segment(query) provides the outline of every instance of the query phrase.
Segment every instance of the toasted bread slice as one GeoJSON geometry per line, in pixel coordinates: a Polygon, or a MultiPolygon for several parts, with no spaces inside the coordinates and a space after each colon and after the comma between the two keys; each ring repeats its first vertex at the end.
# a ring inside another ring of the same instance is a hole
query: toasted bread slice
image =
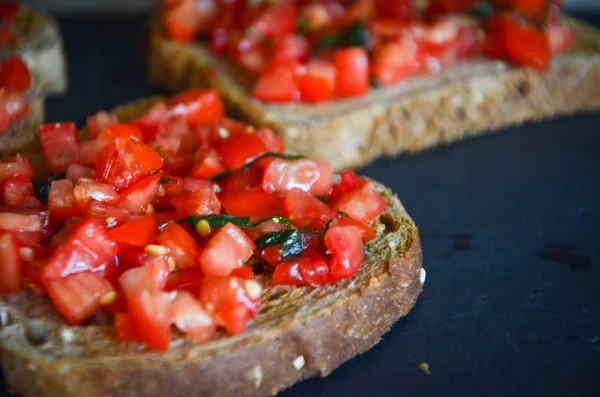
{"type": "Polygon", "coordinates": [[[373,89],[369,95],[359,98],[333,101],[317,105],[303,104],[265,104],[251,97],[252,79],[245,73],[213,53],[201,43],[180,43],[169,40],[162,34],[159,19],[156,15],[151,25],[148,52],[150,81],[173,91],[196,85],[209,85],[217,88],[225,100],[254,123],[269,126],[284,137],[287,150],[319,159],[329,161],[338,169],[362,165],[382,155],[393,156],[407,152],[413,152],[472,136],[495,131],[508,126],[596,108],[600,107],[600,32],[582,22],[565,17],[563,22],[578,29],[579,41],[570,52],[556,57],[549,72],[541,73],[525,68],[514,68],[503,62],[484,60],[462,62],[437,75],[414,77],[393,87],[373,89]]]}
{"type": "Polygon", "coordinates": [[[58,27],[54,19],[38,10],[27,7],[21,7],[15,19],[11,25],[11,29],[16,39],[16,51],[25,61],[32,72],[37,78],[39,87],[48,95],[64,93],[67,89],[67,69],[62,40],[58,27]]]}
{"type": "MultiPolygon", "coordinates": [[[[366,261],[354,278],[321,288],[273,286],[269,284],[270,276],[261,281],[266,286],[259,312],[242,335],[236,336],[219,334],[207,343],[199,344],[182,337],[174,339],[167,353],[148,351],[144,345],[115,342],[112,327],[97,325],[78,327],[67,326],[47,298],[24,292],[14,297],[0,299],[0,351],[4,375],[10,389],[26,397],[40,396],[55,397],[157,396],[182,397],[204,396],[235,397],[272,395],[308,377],[325,376],[346,361],[374,346],[392,324],[410,311],[421,292],[425,274],[422,265],[421,246],[417,228],[396,196],[377,183],[378,190],[388,201],[388,207],[374,225],[378,237],[366,246],[366,261]]],[[[159,99],[155,98],[126,106],[115,110],[121,121],[127,121],[146,110],[159,99]]]]}
{"type": "Polygon", "coordinates": [[[34,145],[37,139],[39,127],[44,119],[44,114],[45,102],[44,97],[40,95],[37,89],[34,88],[25,93],[29,100],[30,109],[27,115],[21,119],[11,122],[8,128],[4,133],[0,134],[0,159],[5,156],[16,152],[34,145]]]}

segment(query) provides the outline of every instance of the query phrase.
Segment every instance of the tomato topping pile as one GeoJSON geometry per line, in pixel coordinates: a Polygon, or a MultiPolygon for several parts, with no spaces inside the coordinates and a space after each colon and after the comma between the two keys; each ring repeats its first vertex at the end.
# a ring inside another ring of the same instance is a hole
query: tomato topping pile
{"type": "Polygon", "coordinates": [[[28,67],[18,55],[10,55],[7,59],[0,63],[0,136],[7,131],[10,122],[23,118],[28,114],[30,105],[28,100],[24,92],[31,87],[31,76],[28,67]]]}
{"type": "Polygon", "coordinates": [[[142,342],[159,351],[167,350],[174,327],[196,341],[208,341],[219,327],[232,334],[240,334],[259,308],[263,288],[254,276],[271,276],[275,285],[318,287],[355,276],[365,257],[364,244],[377,237],[370,225],[388,206],[373,184],[350,171],[342,172],[337,184],[330,164],[285,154],[283,140],[268,128],[255,128],[225,117],[223,103],[216,91],[192,89],[153,106],[128,124],[120,123],[115,113],[101,112],[87,119],[88,140],[81,140],[74,123],[45,124],[40,127],[40,141],[45,164],[51,175],[46,181],[34,180],[31,163],[19,154],[0,162],[0,296],[10,295],[27,288],[48,296],[68,324],[84,324],[99,310],[113,314],[117,340],[142,342]]]}
{"type": "Polygon", "coordinates": [[[212,50],[257,75],[252,95],[261,101],[273,103],[307,102],[314,103],[339,98],[362,96],[370,90],[371,81],[388,87],[415,75],[437,73],[463,59],[486,56],[541,70],[548,70],[554,55],[568,49],[576,39],[576,31],[559,23],[560,8],[558,0],[431,0],[426,9],[415,9],[413,0],[288,0],[272,2],[227,1],[221,0],[164,0],[163,24],[166,34],[173,40],[185,42],[201,37],[207,39],[212,50]]]}

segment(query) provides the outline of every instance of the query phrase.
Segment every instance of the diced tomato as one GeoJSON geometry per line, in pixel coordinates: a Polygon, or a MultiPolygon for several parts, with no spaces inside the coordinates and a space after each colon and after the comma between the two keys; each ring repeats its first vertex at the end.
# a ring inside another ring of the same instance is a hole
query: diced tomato
{"type": "Polygon", "coordinates": [[[195,129],[195,133],[194,136],[199,147],[204,148],[211,146],[216,146],[225,139],[233,138],[237,136],[251,132],[252,128],[240,122],[226,117],[224,117],[216,122],[195,129]]]}
{"type": "Polygon", "coordinates": [[[200,296],[200,301],[205,308],[213,315],[218,324],[224,327],[230,334],[240,334],[244,330],[246,323],[253,313],[257,311],[262,293],[261,285],[253,280],[247,280],[231,277],[208,277],[203,280],[200,296]]]}
{"type": "Polygon", "coordinates": [[[148,212],[149,207],[156,197],[159,189],[161,176],[162,175],[156,174],[144,178],[133,184],[121,191],[120,199],[118,205],[120,207],[130,212],[141,214],[148,212]]]}
{"type": "Polygon", "coordinates": [[[376,232],[374,230],[364,223],[347,216],[338,213],[333,220],[330,227],[339,226],[351,226],[355,227],[361,231],[361,234],[363,243],[366,243],[372,240],[376,237],[376,232]]]}
{"type": "Polygon", "coordinates": [[[553,54],[558,54],[567,50],[572,46],[577,39],[578,31],[573,27],[564,26],[556,24],[548,25],[548,31],[551,49],[553,54]]]}
{"type": "Polygon", "coordinates": [[[18,175],[6,181],[1,187],[3,201],[6,206],[23,206],[26,197],[34,196],[33,186],[30,179],[22,175],[18,175]]]}
{"type": "Polygon", "coordinates": [[[109,229],[127,222],[134,216],[132,214],[124,209],[108,204],[100,202],[94,200],[90,200],[87,205],[85,212],[86,216],[97,219],[109,229]]]}
{"type": "Polygon", "coordinates": [[[379,193],[372,183],[367,183],[363,186],[342,196],[339,200],[332,202],[331,207],[334,211],[340,211],[346,213],[351,217],[362,222],[369,222],[377,218],[384,211],[387,206],[387,202],[379,193]]]}
{"type": "Polygon", "coordinates": [[[130,269],[124,272],[119,278],[119,285],[126,298],[129,299],[134,295],[144,291],[148,291],[152,292],[159,291],[164,289],[169,275],[169,266],[166,257],[151,257],[146,259],[143,266],[130,269]]]}
{"type": "Polygon", "coordinates": [[[115,332],[115,336],[118,341],[125,342],[140,342],[142,341],[141,337],[138,333],[130,319],[129,315],[125,313],[116,313],[114,322],[115,332]]]}
{"type": "Polygon", "coordinates": [[[531,67],[540,70],[546,70],[550,67],[552,51],[550,45],[549,37],[547,32],[535,26],[526,25],[516,20],[507,20],[504,29],[508,56],[511,62],[517,65],[522,65],[531,67]]]}
{"type": "Polygon", "coordinates": [[[31,76],[28,68],[24,61],[17,55],[10,55],[4,62],[0,63],[0,88],[21,91],[28,89],[31,85],[31,76]]]}
{"type": "Polygon", "coordinates": [[[94,140],[88,140],[79,143],[79,147],[78,164],[88,167],[95,167],[96,158],[101,148],[99,144],[94,140]]]}
{"type": "Polygon", "coordinates": [[[86,206],[89,200],[93,200],[101,202],[114,203],[118,200],[119,196],[114,187],[108,184],[92,181],[80,183],[74,187],[73,193],[76,202],[79,207],[82,208],[86,206]]]}
{"type": "Polygon", "coordinates": [[[273,39],[280,37],[284,37],[293,33],[296,29],[297,7],[293,2],[278,2],[271,6],[265,11],[250,25],[249,29],[258,32],[267,37],[273,39]]]}
{"type": "Polygon", "coordinates": [[[66,172],[69,165],[77,163],[79,152],[77,133],[77,129],[74,123],[52,123],[41,125],[39,129],[40,143],[46,164],[50,171],[54,173],[66,172]]]}
{"type": "Polygon", "coordinates": [[[216,331],[216,325],[211,316],[193,296],[187,292],[179,292],[171,305],[171,321],[178,329],[189,337],[197,342],[203,342],[209,340],[216,331]]]}
{"type": "Polygon", "coordinates": [[[249,162],[266,153],[268,150],[262,138],[258,135],[254,133],[247,133],[249,134],[240,135],[234,138],[226,140],[216,147],[225,165],[230,169],[236,169],[240,168],[249,162]]]}
{"type": "Polygon", "coordinates": [[[70,180],[73,184],[77,184],[80,178],[90,179],[94,179],[95,175],[94,170],[88,167],[82,165],[76,164],[72,164],[68,166],[66,173],[66,179],[70,180]]]}
{"type": "Polygon", "coordinates": [[[197,259],[201,252],[201,249],[192,236],[181,226],[175,223],[168,223],[162,230],[157,238],[160,244],[168,248],[169,250],[169,254],[174,260],[178,268],[181,269],[198,268],[197,259]]]}
{"type": "Polygon", "coordinates": [[[31,196],[27,196],[23,201],[22,209],[23,208],[27,210],[42,210],[45,208],[43,204],[35,197],[31,196]]]}
{"type": "Polygon", "coordinates": [[[29,112],[30,106],[28,101],[24,94],[20,92],[12,90],[4,91],[4,94],[2,100],[4,104],[4,108],[6,112],[11,120],[15,120],[24,117],[29,112]]]}
{"type": "Polygon", "coordinates": [[[432,0],[429,5],[427,12],[427,16],[430,18],[434,18],[441,15],[452,14],[465,13],[471,11],[475,6],[478,0],[432,0]]]}
{"type": "Polygon", "coordinates": [[[160,181],[159,193],[156,195],[160,196],[161,188],[165,194],[161,197],[159,197],[159,201],[166,201],[179,194],[183,191],[183,179],[181,178],[170,175],[166,175],[162,174],[160,181]]]}
{"type": "Polygon", "coordinates": [[[414,15],[413,2],[410,0],[376,0],[377,8],[377,13],[382,16],[401,20],[406,21],[410,20],[414,15]]]}
{"type": "Polygon", "coordinates": [[[186,291],[195,296],[199,296],[202,282],[204,277],[201,270],[199,268],[195,269],[189,269],[171,272],[167,280],[165,287],[165,291],[186,291]]]}
{"type": "Polygon", "coordinates": [[[352,47],[338,50],[335,55],[334,64],[337,71],[335,87],[336,96],[343,98],[358,96],[365,94],[369,88],[369,61],[367,53],[363,48],[357,47],[352,47]]]}
{"type": "Polygon", "coordinates": [[[270,129],[265,127],[261,127],[255,131],[255,135],[259,136],[262,140],[268,152],[275,153],[283,153],[285,149],[283,139],[270,129]]]}
{"type": "Polygon", "coordinates": [[[310,61],[307,65],[307,70],[305,74],[299,78],[299,86],[301,93],[301,97],[304,102],[318,102],[328,100],[333,98],[335,90],[336,72],[335,66],[329,62],[324,60],[315,59],[310,61]]]}
{"type": "Polygon", "coordinates": [[[163,14],[163,25],[167,33],[171,39],[182,42],[186,42],[192,40],[200,29],[207,27],[215,16],[217,11],[214,0],[180,0],[174,5],[168,8],[163,14]]]}
{"type": "Polygon", "coordinates": [[[320,201],[310,193],[297,188],[293,188],[285,194],[283,202],[283,216],[293,221],[295,226],[301,229],[320,230],[324,229],[327,221],[333,218],[334,214],[328,206],[320,201]]]}
{"type": "Polygon", "coordinates": [[[65,277],[52,280],[46,283],[46,288],[49,296],[56,308],[70,325],[78,325],[82,323],[102,307],[102,301],[107,295],[116,293],[109,282],[87,271],[69,275],[65,277]]]}
{"type": "Polygon", "coordinates": [[[164,155],[168,154],[175,155],[182,153],[187,153],[191,154],[195,148],[195,143],[194,138],[191,133],[187,122],[182,116],[174,116],[159,129],[155,138],[150,144],[155,151],[164,155]]]}
{"type": "Polygon", "coordinates": [[[0,232],[0,296],[6,296],[17,293],[21,290],[22,260],[19,251],[19,243],[11,233],[7,232],[0,232]]]}
{"type": "Polygon", "coordinates": [[[329,283],[329,268],[323,258],[314,251],[309,251],[304,253],[301,257],[292,259],[292,262],[298,263],[298,270],[304,281],[307,284],[314,287],[321,286],[329,283]]]}
{"type": "Polygon", "coordinates": [[[308,56],[308,41],[303,35],[293,34],[292,35],[284,36],[277,40],[274,47],[272,55],[272,62],[280,63],[295,62],[305,62],[308,56]]]}
{"type": "Polygon", "coordinates": [[[243,266],[245,267],[237,268],[233,269],[230,275],[230,277],[240,278],[241,279],[248,280],[252,280],[254,276],[253,270],[252,268],[248,266],[243,266]]]}
{"type": "Polygon", "coordinates": [[[154,140],[162,128],[169,120],[169,111],[166,104],[163,102],[159,102],[152,107],[145,113],[131,122],[130,124],[140,128],[143,134],[145,143],[154,140]]]}
{"type": "Polygon", "coordinates": [[[236,14],[238,10],[231,5],[220,6],[219,14],[210,32],[210,38],[211,48],[215,53],[220,54],[224,53],[229,47],[231,40],[232,33],[234,32],[236,23],[238,18],[236,14]]]}
{"type": "Polygon", "coordinates": [[[272,158],[268,160],[265,169],[261,186],[264,191],[271,193],[275,192],[280,193],[288,191],[295,188],[310,192],[315,195],[328,195],[331,190],[333,182],[333,167],[328,163],[313,160],[303,159],[293,161],[276,158],[272,158]]]}
{"type": "Polygon", "coordinates": [[[543,21],[547,14],[550,4],[550,0],[511,0],[512,9],[523,17],[531,21],[538,22],[543,21]]]}
{"type": "Polygon", "coordinates": [[[301,286],[306,284],[300,273],[299,268],[299,263],[296,261],[291,261],[289,262],[282,262],[277,265],[274,270],[273,275],[273,284],[278,285],[301,286]]]}
{"type": "Polygon", "coordinates": [[[215,182],[207,180],[187,177],[183,179],[183,187],[182,192],[196,192],[202,189],[207,188],[211,190],[216,193],[220,193],[220,186],[215,182]]]}
{"type": "Polygon", "coordinates": [[[373,64],[371,69],[374,76],[382,83],[389,86],[393,85],[406,78],[418,72],[421,66],[420,57],[416,43],[409,38],[400,38],[382,45],[375,52],[373,64]]]}
{"type": "Polygon", "coordinates": [[[271,216],[276,216],[281,214],[281,207],[279,199],[276,195],[268,193],[258,189],[246,190],[226,192],[220,195],[219,199],[223,207],[228,214],[239,216],[248,216],[259,219],[271,216]]]}
{"type": "Polygon", "coordinates": [[[174,298],[173,294],[156,291],[143,291],[132,295],[128,301],[128,315],[130,320],[141,339],[151,348],[158,351],[167,351],[171,338],[170,321],[170,308],[174,298]]]}
{"type": "Polygon", "coordinates": [[[249,239],[243,231],[233,224],[228,223],[217,231],[208,242],[199,258],[199,264],[204,274],[208,277],[219,277],[228,276],[234,268],[242,267],[247,260],[252,256],[255,247],[253,242],[249,239]]]}
{"type": "Polygon", "coordinates": [[[232,43],[229,50],[229,54],[232,60],[245,69],[255,73],[263,73],[268,63],[268,57],[266,45],[262,37],[250,33],[246,33],[235,39],[232,43]]]}
{"type": "Polygon", "coordinates": [[[135,141],[131,139],[117,139],[103,152],[98,155],[96,159],[96,178],[112,185],[119,189],[125,188],[156,171],[160,170],[163,165],[163,161],[160,155],[147,145],[135,141]]]}
{"type": "Polygon", "coordinates": [[[255,85],[253,92],[253,96],[257,99],[265,102],[282,103],[294,102],[300,100],[301,96],[300,90],[294,69],[280,66],[259,77],[255,85]]]}
{"type": "Polygon", "coordinates": [[[42,223],[40,220],[28,215],[22,214],[4,212],[0,212],[0,230],[12,231],[27,232],[38,232],[42,230],[42,223]]]}
{"type": "Polygon", "coordinates": [[[232,191],[249,190],[260,187],[262,181],[262,177],[263,171],[260,167],[256,166],[247,171],[234,173],[226,179],[224,191],[228,192],[232,191]]]}
{"type": "Polygon", "coordinates": [[[117,243],[129,246],[142,247],[152,243],[158,235],[158,226],[152,215],[148,214],[138,218],[134,219],[126,223],[111,229],[108,233],[111,239],[117,243]]]}
{"type": "Polygon", "coordinates": [[[340,172],[340,182],[332,187],[332,192],[331,197],[332,201],[337,201],[344,195],[348,193],[357,189],[367,183],[365,180],[356,175],[354,171],[348,170],[340,172]]]}
{"type": "Polygon", "coordinates": [[[226,171],[226,167],[219,153],[214,148],[209,148],[199,152],[200,154],[193,167],[189,175],[194,178],[207,179],[212,177],[222,172],[226,171]]]}
{"type": "Polygon", "coordinates": [[[4,2],[0,5],[0,21],[8,25],[10,25],[14,20],[20,8],[20,4],[16,3],[4,2]]]}
{"type": "Polygon", "coordinates": [[[118,139],[126,140],[130,139],[133,141],[142,143],[144,141],[144,137],[140,128],[129,124],[113,124],[108,126],[96,137],[96,141],[99,148],[98,150],[102,150],[118,139]]]}
{"type": "Polygon", "coordinates": [[[111,125],[118,124],[119,120],[116,114],[104,111],[100,111],[94,115],[87,118],[86,123],[87,130],[91,137],[91,138],[95,138],[99,136],[107,127],[111,125]]]}
{"type": "Polygon", "coordinates": [[[74,194],[74,187],[72,182],[67,179],[62,179],[51,182],[48,198],[48,209],[50,212],[50,219],[54,225],[59,225],[64,223],[70,218],[80,215],[81,211],[77,204],[74,194]]]}
{"type": "MultiPolygon", "coordinates": [[[[288,229],[290,225],[280,222],[273,220],[268,220],[256,226],[251,229],[244,230],[245,232],[252,241],[256,241],[259,237],[265,234],[270,233],[282,231],[288,229]]],[[[268,250],[269,246],[264,250],[268,250]]],[[[278,261],[274,263],[275,265],[278,261]]]]}
{"type": "Polygon", "coordinates": [[[119,248],[112,240],[104,226],[94,219],[85,219],[76,225],[72,232],[67,238],[53,253],[45,264],[42,275],[42,278],[45,282],[73,274],[86,271],[90,271],[100,276],[102,276],[108,266],[114,265],[114,260],[119,248]]]}
{"type": "Polygon", "coordinates": [[[33,176],[34,172],[30,162],[24,157],[18,154],[12,159],[6,159],[4,163],[0,163],[0,184],[5,182],[9,179],[18,176],[22,176],[27,178],[31,178],[33,176]]]}
{"type": "Polygon", "coordinates": [[[221,205],[214,191],[207,186],[205,186],[194,192],[185,192],[171,199],[172,204],[181,216],[219,214],[220,213],[221,205]]]}
{"type": "Polygon", "coordinates": [[[216,90],[190,89],[167,100],[166,104],[170,109],[170,115],[184,117],[188,122],[191,127],[196,127],[219,121],[224,115],[224,106],[220,96],[216,90]]]}
{"type": "Polygon", "coordinates": [[[336,281],[342,279],[353,277],[360,267],[364,260],[364,251],[360,229],[350,226],[339,227],[330,227],[325,234],[324,240],[328,250],[331,254],[331,261],[329,266],[331,277],[336,281]]]}

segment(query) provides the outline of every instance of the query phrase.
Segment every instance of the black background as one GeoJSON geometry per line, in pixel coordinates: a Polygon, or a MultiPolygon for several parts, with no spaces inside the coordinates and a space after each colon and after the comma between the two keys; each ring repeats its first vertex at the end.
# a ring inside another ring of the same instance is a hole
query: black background
{"type": "MultiPolygon", "coordinates": [[[[328,378],[307,380],[280,395],[284,397],[385,396],[500,396],[523,395],[600,396],[600,112],[529,125],[416,155],[389,160],[384,158],[359,171],[392,187],[420,228],[427,276],[424,292],[408,317],[399,321],[376,347],[333,372],[328,378]],[[417,369],[421,362],[429,362],[431,373],[428,377],[417,369]]],[[[65,97],[48,100],[48,121],[77,121],[80,126],[89,114],[159,92],[148,85],[140,45],[145,17],[58,18],[69,56],[70,91],[65,97]]],[[[600,25],[600,15],[584,15],[586,19],[600,25]]]]}

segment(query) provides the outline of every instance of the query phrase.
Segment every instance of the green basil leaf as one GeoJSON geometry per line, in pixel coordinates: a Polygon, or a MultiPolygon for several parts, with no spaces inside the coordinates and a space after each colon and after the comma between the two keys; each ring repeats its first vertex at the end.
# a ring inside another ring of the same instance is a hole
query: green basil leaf
{"type": "Polygon", "coordinates": [[[52,182],[57,180],[66,179],[66,173],[59,173],[51,176],[45,181],[40,181],[35,179],[31,179],[31,180],[36,198],[45,205],[47,204],[48,200],[48,196],[52,182]]]}
{"type": "Polygon", "coordinates": [[[265,218],[258,221],[250,225],[249,224],[249,228],[254,228],[268,221],[274,221],[277,223],[283,224],[285,225],[289,225],[293,223],[291,220],[281,217],[277,216],[273,216],[271,217],[265,218]]]}
{"type": "Polygon", "coordinates": [[[315,57],[321,54],[324,50],[337,47],[339,44],[339,37],[335,35],[328,35],[330,36],[325,36],[318,40],[313,49],[311,53],[311,57],[315,57]]]}
{"type": "Polygon", "coordinates": [[[371,36],[365,24],[361,21],[357,21],[346,28],[343,33],[344,42],[344,46],[349,47],[356,47],[354,46],[362,47],[368,50],[371,44],[371,36]]]}
{"type": "Polygon", "coordinates": [[[478,19],[487,19],[494,15],[495,9],[493,3],[489,1],[480,1],[475,5],[474,9],[467,14],[478,19]]]}
{"type": "Polygon", "coordinates": [[[229,170],[218,174],[208,179],[212,181],[218,181],[225,178],[237,173],[243,172],[248,170],[258,163],[261,159],[272,157],[295,161],[303,158],[303,156],[295,155],[290,155],[282,154],[274,152],[269,152],[264,154],[249,162],[243,166],[237,169],[233,170],[229,170]]]}
{"type": "Polygon", "coordinates": [[[163,174],[162,176],[161,174],[160,184],[167,184],[179,182],[175,179],[170,179],[166,176],[163,174]]]}
{"type": "Polygon", "coordinates": [[[203,220],[207,221],[211,229],[219,228],[224,226],[228,223],[231,223],[241,228],[249,228],[250,217],[239,217],[231,215],[207,215],[203,216],[191,216],[186,218],[186,220],[190,226],[190,227],[195,228],[197,223],[203,220]]]}
{"type": "Polygon", "coordinates": [[[298,230],[292,229],[276,232],[268,233],[258,238],[255,242],[256,248],[263,249],[269,246],[282,246],[282,256],[285,258],[289,256],[296,256],[301,254],[303,250],[302,245],[302,241],[298,230]]]}

